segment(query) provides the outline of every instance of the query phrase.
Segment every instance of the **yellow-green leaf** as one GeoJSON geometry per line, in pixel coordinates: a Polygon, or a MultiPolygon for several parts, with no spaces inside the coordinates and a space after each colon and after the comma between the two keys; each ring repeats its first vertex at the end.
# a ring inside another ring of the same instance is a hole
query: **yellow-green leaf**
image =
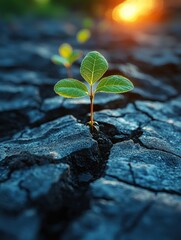
{"type": "Polygon", "coordinates": [[[73,79],[69,78],[70,79],[63,79],[57,82],[54,87],[54,90],[57,94],[66,98],[75,98],[84,97],[84,96],[88,95],[88,90],[86,85],[78,80],[73,79]]]}
{"type": "Polygon", "coordinates": [[[102,79],[101,79],[96,88],[96,92],[116,93],[122,93],[126,92],[131,91],[134,87],[131,81],[124,77],[119,75],[113,75],[111,76],[106,77],[102,79]]]}
{"type": "Polygon", "coordinates": [[[70,65],[68,60],[67,59],[62,57],[58,55],[54,55],[51,59],[53,63],[60,65],[69,66],[70,65]]]}
{"type": "Polygon", "coordinates": [[[62,44],[59,48],[59,53],[62,57],[66,58],[70,57],[71,53],[72,55],[73,50],[71,45],[67,43],[62,44]]]}
{"type": "Polygon", "coordinates": [[[70,65],[72,65],[72,63],[79,59],[82,55],[82,53],[83,52],[74,50],[68,59],[70,65]]]}
{"type": "Polygon", "coordinates": [[[89,40],[89,39],[91,35],[90,31],[87,29],[83,29],[78,32],[76,38],[77,36],[77,41],[80,43],[84,43],[89,40]]]}
{"type": "Polygon", "coordinates": [[[81,64],[80,72],[82,76],[88,83],[92,85],[93,84],[100,79],[107,70],[108,68],[108,64],[106,60],[103,55],[96,51],[91,51],[93,52],[90,52],[86,55],[81,64]]]}

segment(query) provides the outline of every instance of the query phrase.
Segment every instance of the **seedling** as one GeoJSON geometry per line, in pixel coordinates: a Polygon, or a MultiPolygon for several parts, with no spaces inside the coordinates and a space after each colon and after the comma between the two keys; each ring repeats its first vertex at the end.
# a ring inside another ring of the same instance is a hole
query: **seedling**
{"type": "Polygon", "coordinates": [[[54,55],[52,58],[53,63],[60,65],[64,65],[65,66],[67,70],[67,74],[70,79],[72,77],[72,73],[71,68],[72,64],[81,57],[82,53],[83,52],[79,51],[73,50],[72,46],[70,44],[64,43],[59,48],[59,55],[54,55]]]}
{"type": "Polygon", "coordinates": [[[88,53],[82,61],[80,69],[80,73],[81,75],[89,85],[89,89],[85,84],[78,80],[70,78],[61,80],[56,83],[54,87],[54,90],[57,94],[66,98],[78,98],[86,96],[90,96],[90,120],[88,123],[93,130],[94,122],[93,112],[95,94],[99,92],[112,93],[122,93],[126,92],[131,91],[134,87],[131,81],[124,77],[119,75],[112,75],[107,77],[101,78],[108,69],[108,64],[105,58],[97,51],[93,51],[88,53]],[[100,81],[96,84],[99,79],[100,81]]]}

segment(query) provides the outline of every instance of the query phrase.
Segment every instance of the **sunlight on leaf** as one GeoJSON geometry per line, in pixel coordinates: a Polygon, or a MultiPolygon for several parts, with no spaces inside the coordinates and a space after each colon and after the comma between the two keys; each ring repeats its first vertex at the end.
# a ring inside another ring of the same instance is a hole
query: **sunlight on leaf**
{"type": "Polygon", "coordinates": [[[81,64],[80,72],[82,76],[88,83],[92,85],[93,84],[101,78],[107,70],[108,68],[108,64],[106,60],[103,55],[96,51],[91,51],[93,52],[90,52],[86,55],[81,64]]]}
{"type": "Polygon", "coordinates": [[[57,82],[54,87],[54,90],[57,94],[66,98],[76,98],[83,97],[88,95],[88,90],[86,85],[78,80],[73,79],[69,78],[70,79],[63,79],[57,82]]]}
{"type": "Polygon", "coordinates": [[[116,93],[122,93],[127,92],[133,89],[134,87],[131,81],[126,78],[122,76],[117,75],[113,75],[111,76],[106,77],[102,79],[101,79],[96,88],[96,92],[116,93]]]}

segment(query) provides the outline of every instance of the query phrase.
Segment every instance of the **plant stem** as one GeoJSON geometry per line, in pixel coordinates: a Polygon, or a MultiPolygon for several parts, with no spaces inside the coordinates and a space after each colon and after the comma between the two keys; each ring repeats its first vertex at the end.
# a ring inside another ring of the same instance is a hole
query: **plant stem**
{"type": "Polygon", "coordinates": [[[66,67],[67,71],[67,74],[68,78],[72,78],[73,77],[72,73],[71,66],[67,66],[69,67],[66,67]]]}
{"type": "Polygon", "coordinates": [[[93,87],[91,83],[90,88],[90,121],[91,127],[93,130],[94,118],[93,120],[94,109],[93,108],[94,100],[93,87]]]}

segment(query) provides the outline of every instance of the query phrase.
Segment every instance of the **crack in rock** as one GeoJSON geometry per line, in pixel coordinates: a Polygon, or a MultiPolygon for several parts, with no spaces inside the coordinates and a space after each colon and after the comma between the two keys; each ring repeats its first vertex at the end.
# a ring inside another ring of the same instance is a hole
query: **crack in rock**
{"type": "Polygon", "coordinates": [[[134,178],[137,184],[144,187],[157,191],[164,190],[170,192],[174,192],[181,195],[180,183],[181,184],[180,180],[181,178],[180,173],[181,165],[180,158],[172,154],[157,150],[146,149],[138,144],[136,144],[131,140],[128,141],[126,141],[114,144],[111,150],[105,174],[113,176],[126,181],[127,182],[133,183],[132,175],[130,173],[130,165],[131,163],[131,168],[134,173],[134,178]]]}
{"type": "Polygon", "coordinates": [[[13,140],[8,141],[1,144],[0,155],[0,160],[3,160],[5,157],[19,154],[26,151],[37,156],[45,156],[56,160],[61,159],[71,154],[71,153],[79,151],[83,149],[93,149],[98,145],[92,138],[89,132],[87,127],[77,122],[74,117],[69,116],[64,117],[48,123],[42,125],[38,128],[28,129],[20,133],[21,137],[20,139],[19,134],[15,135],[13,140]]]}

